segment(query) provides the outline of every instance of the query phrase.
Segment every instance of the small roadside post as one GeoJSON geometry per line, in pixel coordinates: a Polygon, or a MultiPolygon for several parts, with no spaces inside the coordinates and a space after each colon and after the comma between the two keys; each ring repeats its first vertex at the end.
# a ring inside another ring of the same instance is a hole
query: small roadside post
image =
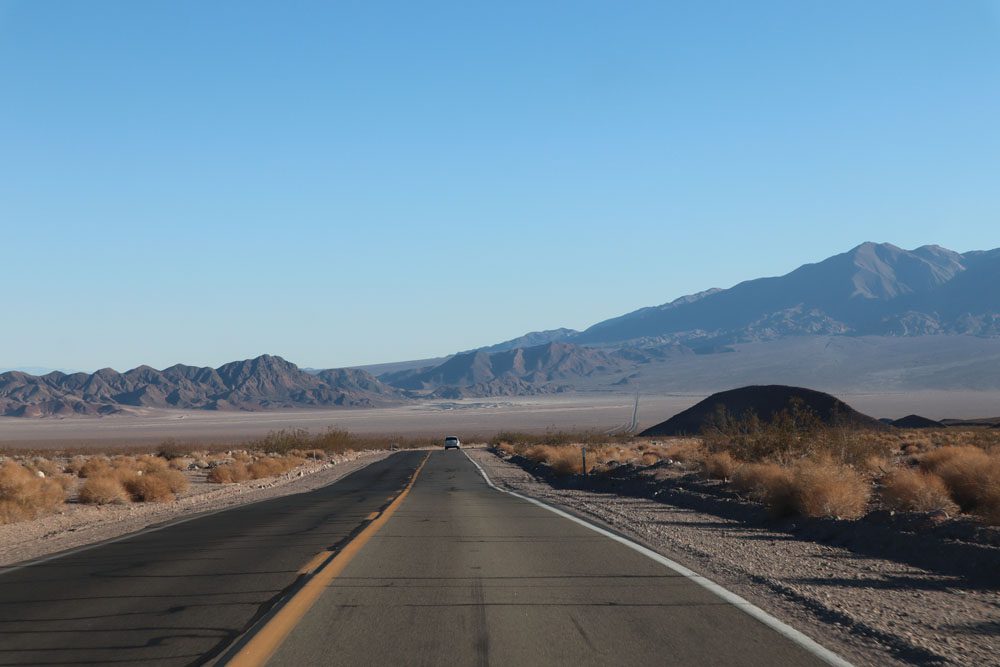
{"type": "Polygon", "coordinates": [[[586,445],[582,445],[582,466],[583,474],[586,478],[587,474],[586,455],[586,445]]]}

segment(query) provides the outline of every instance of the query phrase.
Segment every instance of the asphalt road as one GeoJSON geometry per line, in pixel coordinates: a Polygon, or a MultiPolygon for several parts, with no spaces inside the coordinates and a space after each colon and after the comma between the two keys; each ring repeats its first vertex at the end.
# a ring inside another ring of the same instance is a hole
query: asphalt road
{"type": "Polygon", "coordinates": [[[433,453],[404,503],[323,593],[273,656],[268,665],[561,665],[818,665],[824,662],[702,587],[628,547],[540,507],[490,488],[462,452],[440,452],[433,453]]]}
{"type": "MultiPolygon", "coordinates": [[[[374,534],[355,554],[292,628],[268,664],[300,667],[304,665],[818,665],[820,659],[695,583],[622,544],[535,505],[490,488],[462,451],[433,451],[408,494],[384,522],[377,520],[364,534],[374,534]]],[[[371,465],[326,488],[218,513],[0,575],[0,664],[200,664],[217,658],[243,632],[272,622],[264,613],[302,588],[308,577],[298,571],[318,553],[348,543],[407,483],[426,453],[403,452],[371,465]]]]}
{"type": "Polygon", "coordinates": [[[334,484],[312,492],[288,496],[221,512],[0,575],[0,665],[108,665],[119,664],[182,665],[199,664],[222,651],[299,578],[298,570],[319,552],[343,542],[405,485],[425,452],[402,452],[361,469],[334,484]]]}

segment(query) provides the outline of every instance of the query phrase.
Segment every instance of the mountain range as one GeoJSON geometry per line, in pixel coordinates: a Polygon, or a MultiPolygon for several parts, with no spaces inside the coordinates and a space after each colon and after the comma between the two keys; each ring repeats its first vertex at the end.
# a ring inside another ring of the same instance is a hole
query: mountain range
{"type": "Polygon", "coordinates": [[[78,414],[107,415],[133,408],[148,407],[190,409],[237,409],[250,410],[285,407],[319,407],[323,406],[366,407],[398,401],[403,395],[366,372],[358,369],[327,370],[314,375],[300,370],[296,365],[276,356],[264,355],[254,359],[228,363],[217,368],[176,365],[161,371],[144,365],[121,374],[109,367],[90,374],[53,372],[40,376],[13,371],[0,374],[0,414],[7,416],[37,416],[78,414]]]}
{"type": "Polygon", "coordinates": [[[1000,249],[959,253],[936,246],[924,246],[908,251],[889,244],[868,243],[820,262],[802,266],[786,275],[742,282],[729,289],[712,289],[597,323],[582,332],[570,332],[557,340],[589,345],[648,339],[653,341],[730,343],[769,340],[795,335],[912,336],[934,334],[966,334],[995,337],[1000,335],[1000,249]]]}
{"type": "Polygon", "coordinates": [[[1000,249],[959,253],[934,245],[905,250],[889,244],[864,243],[849,251],[780,276],[746,281],[727,289],[714,288],[605,320],[581,331],[564,328],[529,333],[515,339],[425,362],[402,362],[355,369],[303,370],[279,357],[269,356],[207,368],[178,365],[159,371],[144,365],[123,373],[106,368],[91,374],[52,372],[40,376],[14,371],[0,373],[0,415],[39,416],[58,414],[107,414],[139,407],[253,410],[280,407],[367,407],[417,399],[541,394],[571,391],[715,391],[745,384],[809,385],[827,390],[1000,389],[1000,249]]]}

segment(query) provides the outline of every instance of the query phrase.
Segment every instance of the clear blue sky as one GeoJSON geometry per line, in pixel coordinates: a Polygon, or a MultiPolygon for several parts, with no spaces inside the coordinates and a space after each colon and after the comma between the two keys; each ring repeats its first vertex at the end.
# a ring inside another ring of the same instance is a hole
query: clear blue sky
{"type": "Polygon", "coordinates": [[[297,2],[0,0],[0,267],[3,277],[0,365],[81,368],[215,364],[270,352],[304,365],[325,367],[437,356],[556,326],[578,327],[695,291],[786,271],[874,239],[911,247],[933,242],[960,251],[1000,246],[1000,3],[974,0],[595,2],[297,2]]]}

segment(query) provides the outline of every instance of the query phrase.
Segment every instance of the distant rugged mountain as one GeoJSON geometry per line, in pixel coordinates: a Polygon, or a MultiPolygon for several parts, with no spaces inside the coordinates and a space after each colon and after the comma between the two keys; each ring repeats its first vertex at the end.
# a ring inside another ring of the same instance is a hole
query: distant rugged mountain
{"type": "Polygon", "coordinates": [[[399,390],[383,383],[371,374],[362,369],[332,369],[320,371],[317,376],[331,387],[336,387],[340,390],[373,396],[396,398],[400,396],[399,390]]]}
{"type": "Polygon", "coordinates": [[[815,264],[807,264],[784,276],[747,281],[725,290],[710,290],[656,307],[646,308],[593,325],[572,339],[575,344],[604,344],[641,339],[659,339],[685,343],[700,340],[735,342],[770,340],[792,335],[875,335],[908,336],[938,333],[949,333],[1000,336],[1000,250],[960,254],[937,246],[924,246],[908,252],[890,244],[865,243],[849,251],[815,264]]]}
{"type": "Polygon", "coordinates": [[[123,373],[104,368],[92,374],[53,372],[40,377],[12,371],[0,375],[0,414],[7,416],[42,416],[60,414],[111,414],[130,407],[146,407],[204,409],[238,409],[249,410],[278,407],[338,406],[369,406],[401,398],[400,391],[385,385],[368,373],[358,370],[329,370],[313,376],[280,357],[265,355],[254,359],[228,363],[216,369],[178,365],[160,371],[148,366],[141,366],[123,373]]]}
{"type": "Polygon", "coordinates": [[[762,422],[769,422],[778,414],[797,404],[815,414],[825,424],[846,424],[876,428],[883,427],[880,422],[855,410],[842,401],[829,394],[805,388],[776,385],[743,387],[714,394],[684,411],[640,433],[641,436],[663,436],[698,435],[722,413],[738,419],[749,413],[756,415],[762,422]]]}
{"type": "Polygon", "coordinates": [[[581,332],[565,328],[551,330],[532,332],[513,339],[489,346],[467,351],[472,352],[483,351],[488,353],[505,351],[520,348],[529,348],[552,342],[558,342],[569,341],[581,332]]]}
{"type": "Polygon", "coordinates": [[[457,354],[439,365],[382,375],[378,379],[396,387],[413,391],[430,391],[436,396],[455,397],[462,395],[491,396],[548,393],[565,389],[561,381],[573,380],[592,375],[616,372],[623,368],[625,363],[620,357],[598,350],[565,343],[553,342],[545,344],[490,353],[486,349],[457,354]]]}

